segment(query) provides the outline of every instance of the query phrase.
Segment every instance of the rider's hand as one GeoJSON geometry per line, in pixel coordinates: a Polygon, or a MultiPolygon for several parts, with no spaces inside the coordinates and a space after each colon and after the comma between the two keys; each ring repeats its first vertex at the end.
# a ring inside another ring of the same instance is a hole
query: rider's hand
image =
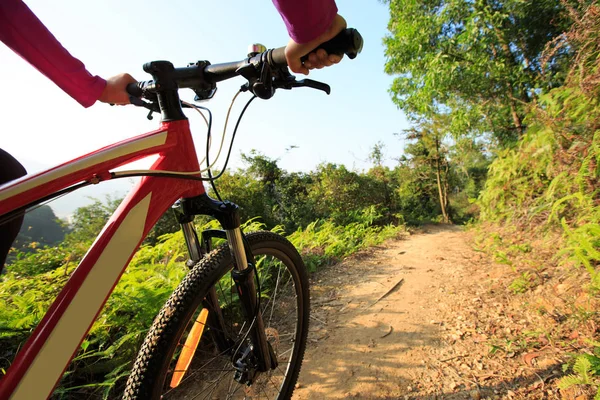
{"type": "Polygon", "coordinates": [[[130,104],[129,95],[126,91],[126,87],[129,83],[133,83],[137,82],[132,76],[126,73],[124,73],[108,78],[106,86],[98,100],[102,102],[120,105],[130,104]]]}
{"type": "Polygon", "coordinates": [[[304,64],[300,61],[301,57],[307,54],[321,44],[333,38],[346,27],[346,22],[343,17],[338,14],[334,19],[330,27],[321,35],[315,39],[307,43],[299,44],[291,39],[286,47],[285,53],[288,65],[291,71],[308,75],[310,69],[320,69],[324,67],[339,63],[342,57],[333,54],[328,55],[326,51],[321,49],[316,52],[310,53],[308,59],[304,64]]]}

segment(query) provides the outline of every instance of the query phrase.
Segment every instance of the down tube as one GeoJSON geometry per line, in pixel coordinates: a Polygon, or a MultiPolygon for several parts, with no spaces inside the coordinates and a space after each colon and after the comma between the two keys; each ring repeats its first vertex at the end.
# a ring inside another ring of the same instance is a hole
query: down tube
{"type": "Polygon", "coordinates": [[[155,178],[145,177],[132,191],[119,207],[79,265],[13,363],[0,383],[0,399],[22,399],[26,400],[47,398],[52,392],[79,346],[144,237],[164,212],[180,197],[194,193],[199,194],[204,191],[201,183],[167,178],[155,178]]]}

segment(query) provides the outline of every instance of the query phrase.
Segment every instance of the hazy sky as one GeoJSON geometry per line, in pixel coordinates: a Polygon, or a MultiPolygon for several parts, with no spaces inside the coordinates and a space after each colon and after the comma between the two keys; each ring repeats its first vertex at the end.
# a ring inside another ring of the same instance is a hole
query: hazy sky
{"type": "MultiPolygon", "coordinates": [[[[289,171],[309,171],[322,162],[340,163],[355,169],[368,168],[368,152],[380,140],[386,145],[387,164],[392,165],[402,149],[402,143],[392,134],[408,127],[405,118],[391,101],[388,91],[392,79],[383,72],[385,60],[382,39],[386,32],[388,8],[376,0],[338,0],[338,8],[350,27],[358,28],[365,40],[364,51],[354,60],[346,60],[336,67],[312,72],[310,78],[331,84],[332,95],[303,88],[290,91],[280,91],[269,101],[256,100],[249,108],[239,130],[233,152],[233,167],[242,166],[239,154],[255,149],[273,158],[280,158],[279,165],[289,171]],[[286,154],[286,149],[293,145],[299,147],[286,154]]],[[[198,60],[208,60],[215,63],[244,59],[249,44],[259,42],[270,48],[284,45],[288,39],[284,24],[270,1],[227,0],[217,1],[187,0],[101,0],[94,2],[67,0],[25,0],[29,6],[72,54],[83,61],[90,72],[104,77],[127,71],[140,80],[151,78],[141,70],[144,62],[165,59],[181,67],[198,60]]],[[[0,146],[20,159],[29,170],[39,170],[41,166],[52,166],[128,137],[157,128],[158,118],[148,122],[145,110],[132,107],[112,107],[99,103],[88,109],[83,108],[28,64],[4,46],[0,46],[0,62],[2,130],[0,146]]],[[[239,78],[220,85],[214,100],[203,104],[211,108],[215,116],[214,134],[219,134],[229,102],[244,80],[239,78]]],[[[202,119],[189,113],[197,148],[204,149],[205,131],[202,119]]],[[[182,98],[192,100],[193,92],[181,91],[182,98]]],[[[239,112],[244,103],[239,100],[235,109],[239,112]]]]}

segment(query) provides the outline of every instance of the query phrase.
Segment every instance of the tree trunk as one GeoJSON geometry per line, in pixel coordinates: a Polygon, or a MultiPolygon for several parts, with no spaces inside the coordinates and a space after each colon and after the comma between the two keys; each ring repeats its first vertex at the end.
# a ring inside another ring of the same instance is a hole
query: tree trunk
{"type": "MultiPolygon", "coordinates": [[[[509,44],[504,35],[504,32],[496,26],[493,28],[503,53],[504,59],[514,68],[518,68],[519,64],[515,58],[515,56],[511,50],[509,44]]],[[[507,80],[508,98],[514,125],[518,132],[520,137],[523,135],[524,131],[522,124],[522,118],[519,116],[515,102],[514,97],[515,88],[511,82],[507,80]]],[[[521,99],[524,103],[529,103],[531,100],[522,87],[518,88],[521,99]]],[[[494,49],[494,51],[495,58],[497,55],[494,49]]]]}
{"type": "MultiPolygon", "coordinates": [[[[387,219],[388,223],[392,223],[392,214],[391,216],[392,204],[391,197],[389,188],[389,184],[388,179],[384,176],[383,180],[384,186],[384,199],[387,210],[387,219]]],[[[385,170],[384,173],[385,175],[385,170]]]]}
{"type": "Polygon", "coordinates": [[[446,208],[446,196],[444,196],[444,192],[442,182],[440,160],[439,141],[437,137],[435,138],[436,152],[436,175],[440,204],[443,217],[445,223],[449,223],[449,220],[446,208]]]}
{"type": "Polygon", "coordinates": [[[523,128],[521,119],[516,109],[515,101],[512,99],[510,99],[510,105],[511,113],[513,120],[513,122],[518,132],[520,137],[522,136],[524,132],[524,128],[523,128]]]}
{"type": "Polygon", "coordinates": [[[446,211],[448,218],[448,223],[452,223],[452,210],[449,203],[449,198],[448,194],[449,190],[449,164],[447,161],[445,164],[445,172],[443,181],[444,183],[443,187],[444,189],[444,199],[446,206],[446,211]]]}

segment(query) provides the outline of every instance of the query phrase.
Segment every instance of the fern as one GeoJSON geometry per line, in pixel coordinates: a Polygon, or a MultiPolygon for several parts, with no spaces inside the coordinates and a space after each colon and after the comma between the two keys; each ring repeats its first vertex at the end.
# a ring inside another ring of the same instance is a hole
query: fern
{"type": "Polygon", "coordinates": [[[572,368],[574,373],[575,374],[568,375],[560,379],[558,383],[558,387],[563,390],[564,390],[576,385],[595,385],[598,380],[598,375],[600,375],[600,358],[587,354],[577,356],[577,357],[572,368]]]}
{"type": "MultiPolygon", "coordinates": [[[[594,346],[594,354],[582,354],[576,356],[572,369],[574,373],[561,378],[558,383],[558,387],[564,390],[576,385],[594,385],[596,386],[600,384],[600,342],[594,341],[588,341],[588,343],[594,346]]],[[[562,368],[566,370],[569,369],[569,365],[565,364],[562,368]]],[[[595,397],[598,398],[600,391],[600,386],[595,397]]]]}

